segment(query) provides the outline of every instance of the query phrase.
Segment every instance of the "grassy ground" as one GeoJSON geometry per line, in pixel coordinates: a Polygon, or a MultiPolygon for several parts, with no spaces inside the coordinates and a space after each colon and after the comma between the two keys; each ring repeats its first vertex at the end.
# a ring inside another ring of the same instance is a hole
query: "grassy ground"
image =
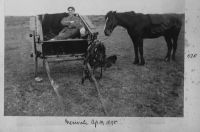
{"type": "MultiPolygon", "coordinates": [[[[111,37],[105,40],[106,51],[107,55],[117,54],[118,58],[117,63],[112,67],[106,70],[103,75],[103,79],[99,81],[100,89],[101,94],[105,103],[105,106],[110,116],[139,116],[145,117],[149,116],[158,117],[170,117],[172,116],[179,117],[183,116],[183,103],[184,93],[183,89],[184,71],[184,31],[183,28],[179,36],[177,53],[176,56],[177,61],[168,63],[163,61],[167,51],[167,47],[164,38],[152,39],[153,40],[148,39],[144,41],[144,56],[146,60],[146,66],[141,66],[133,65],[134,55],[133,45],[125,29],[118,27],[114,31],[111,37]]],[[[5,69],[4,112],[5,115],[22,116],[91,116],[104,116],[100,102],[93,84],[88,81],[83,85],[80,84],[82,73],[82,62],[70,62],[54,63],[50,64],[51,71],[52,76],[60,86],[59,91],[64,100],[64,109],[60,105],[56,96],[49,82],[41,61],[39,63],[39,74],[43,79],[43,81],[39,83],[34,81],[34,64],[32,58],[30,58],[32,40],[29,37],[29,17],[6,17],[5,22],[5,69]]],[[[103,16],[89,16],[99,32],[99,39],[102,40],[106,38],[103,33],[104,20],[103,16]]]]}

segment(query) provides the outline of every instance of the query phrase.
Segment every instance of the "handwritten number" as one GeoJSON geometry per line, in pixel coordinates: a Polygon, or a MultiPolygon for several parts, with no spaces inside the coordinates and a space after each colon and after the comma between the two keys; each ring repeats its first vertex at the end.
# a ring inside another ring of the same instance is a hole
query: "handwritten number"
{"type": "Polygon", "coordinates": [[[188,53],[187,58],[191,58],[189,59],[193,58],[196,58],[197,56],[197,54],[191,54],[193,53],[189,54],[188,53]]]}

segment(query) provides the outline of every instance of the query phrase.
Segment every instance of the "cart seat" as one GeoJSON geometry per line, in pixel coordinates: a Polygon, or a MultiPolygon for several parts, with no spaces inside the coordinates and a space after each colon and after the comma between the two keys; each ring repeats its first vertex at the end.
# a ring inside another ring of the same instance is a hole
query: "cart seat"
{"type": "Polygon", "coordinates": [[[89,45],[89,41],[94,40],[97,36],[97,32],[95,31],[95,27],[94,27],[86,16],[81,16],[77,14],[80,18],[84,25],[87,33],[89,34],[84,37],[85,38],[66,39],[62,40],[50,40],[53,38],[57,35],[59,34],[59,33],[63,28],[62,23],[61,25],[61,20],[65,17],[69,16],[69,14],[67,13],[58,13],[54,14],[49,14],[39,15],[35,17],[31,17],[30,23],[30,27],[35,33],[36,38],[35,42],[39,44],[42,44],[42,54],[44,57],[52,55],[59,55],[78,54],[85,54],[89,45]]]}
{"type": "MultiPolygon", "coordinates": [[[[56,14],[49,14],[39,15],[39,19],[41,23],[42,27],[43,39],[45,41],[52,39],[54,37],[59,34],[59,32],[65,27],[61,24],[61,20],[65,17],[69,16],[69,14],[67,13],[58,13],[56,14]]],[[[86,24],[85,26],[86,32],[89,32],[87,26],[86,28],[86,24]]],[[[80,16],[77,14],[80,19],[82,20],[80,16]]],[[[86,36],[87,38],[87,35],[86,36]]]]}

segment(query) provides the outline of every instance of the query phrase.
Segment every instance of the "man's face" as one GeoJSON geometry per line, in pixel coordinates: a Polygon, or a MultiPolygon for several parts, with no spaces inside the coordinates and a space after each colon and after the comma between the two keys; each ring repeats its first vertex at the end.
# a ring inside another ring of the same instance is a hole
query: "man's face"
{"type": "Polygon", "coordinates": [[[73,15],[75,12],[76,11],[71,8],[68,9],[70,15],[73,15]]]}

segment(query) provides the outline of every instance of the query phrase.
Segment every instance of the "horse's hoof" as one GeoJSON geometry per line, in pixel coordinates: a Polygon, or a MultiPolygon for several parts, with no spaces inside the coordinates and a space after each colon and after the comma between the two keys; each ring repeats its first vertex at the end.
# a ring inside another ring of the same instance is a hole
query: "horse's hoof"
{"type": "Polygon", "coordinates": [[[168,57],[164,59],[165,62],[169,62],[170,60],[168,57]]]}
{"type": "Polygon", "coordinates": [[[133,64],[139,64],[139,59],[138,61],[134,61],[133,64]]]}
{"type": "Polygon", "coordinates": [[[83,85],[85,80],[83,77],[81,80],[81,84],[83,85]]]}
{"type": "Polygon", "coordinates": [[[144,66],[145,64],[145,62],[143,62],[139,63],[140,66],[144,66]]]}
{"type": "Polygon", "coordinates": [[[142,57],[140,64],[138,65],[144,65],[145,63],[144,57],[143,59],[142,57]]]}
{"type": "Polygon", "coordinates": [[[175,57],[172,57],[172,60],[175,61],[176,61],[175,57]]]}

